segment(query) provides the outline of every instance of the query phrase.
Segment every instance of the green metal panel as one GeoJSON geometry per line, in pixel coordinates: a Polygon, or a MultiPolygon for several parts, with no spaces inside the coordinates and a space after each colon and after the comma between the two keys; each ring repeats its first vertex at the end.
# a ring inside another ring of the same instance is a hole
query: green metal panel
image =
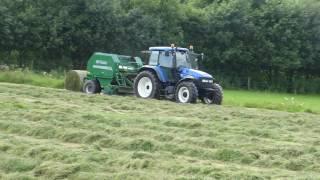
{"type": "Polygon", "coordinates": [[[117,93],[119,89],[123,88],[128,89],[133,89],[133,79],[137,74],[139,70],[143,65],[141,58],[137,57],[125,56],[113,54],[101,53],[94,53],[89,60],[87,66],[88,74],[86,79],[91,80],[98,80],[102,89],[104,93],[109,94],[113,94],[117,93]]]}
{"type": "Polygon", "coordinates": [[[91,75],[95,77],[107,78],[111,78],[112,79],[117,72],[118,74],[119,69],[119,65],[120,61],[117,55],[112,54],[100,53],[94,53],[89,60],[87,68],[91,75]]]}
{"type": "Polygon", "coordinates": [[[125,56],[120,55],[118,56],[120,61],[119,70],[123,72],[134,72],[134,73],[138,71],[143,65],[141,59],[137,57],[125,56]]]}

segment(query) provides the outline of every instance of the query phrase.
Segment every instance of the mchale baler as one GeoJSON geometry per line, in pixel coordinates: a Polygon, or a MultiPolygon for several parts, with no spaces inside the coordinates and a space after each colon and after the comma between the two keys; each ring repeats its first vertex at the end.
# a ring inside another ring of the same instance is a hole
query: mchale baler
{"type": "Polygon", "coordinates": [[[140,68],[143,66],[142,60],[138,57],[125,56],[112,54],[100,53],[94,53],[88,62],[87,68],[88,72],[83,88],[83,92],[90,94],[99,93],[103,90],[103,93],[111,95],[121,93],[132,93],[134,80],[138,73],[140,68]]]}
{"type": "Polygon", "coordinates": [[[79,87],[84,92],[88,94],[102,93],[110,95],[118,94],[123,93],[133,93],[133,86],[134,80],[138,73],[140,68],[143,66],[142,60],[138,57],[125,56],[121,55],[102,53],[97,52],[92,55],[89,60],[87,64],[87,71],[72,71],[68,73],[65,81],[65,85],[66,89],[70,90],[79,91],[79,87]]]}

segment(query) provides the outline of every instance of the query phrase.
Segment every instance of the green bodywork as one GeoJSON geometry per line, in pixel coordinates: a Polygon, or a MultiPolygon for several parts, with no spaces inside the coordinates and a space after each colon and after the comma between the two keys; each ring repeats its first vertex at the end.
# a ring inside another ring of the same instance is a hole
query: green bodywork
{"type": "Polygon", "coordinates": [[[137,57],[126,56],[113,54],[101,53],[94,53],[91,57],[88,62],[87,67],[88,74],[85,80],[97,80],[100,84],[103,93],[113,95],[111,94],[124,93],[131,93],[133,89],[133,83],[134,79],[138,73],[139,70],[143,65],[141,58],[137,57]]]}

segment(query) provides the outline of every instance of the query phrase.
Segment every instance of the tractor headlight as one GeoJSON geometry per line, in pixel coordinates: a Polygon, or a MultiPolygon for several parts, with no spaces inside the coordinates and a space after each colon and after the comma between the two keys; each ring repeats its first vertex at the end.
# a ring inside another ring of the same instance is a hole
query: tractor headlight
{"type": "Polygon", "coordinates": [[[205,83],[213,83],[213,80],[204,79],[200,82],[205,83]]]}

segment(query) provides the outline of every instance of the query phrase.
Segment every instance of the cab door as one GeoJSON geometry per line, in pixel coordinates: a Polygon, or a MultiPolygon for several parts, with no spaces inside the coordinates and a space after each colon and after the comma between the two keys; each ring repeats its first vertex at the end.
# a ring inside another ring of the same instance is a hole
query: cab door
{"type": "Polygon", "coordinates": [[[159,54],[159,66],[161,71],[167,82],[172,82],[174,83],[176,81],[174,63],[174,57],[172,53],[172,51],[160,51],[159,54]]]}

